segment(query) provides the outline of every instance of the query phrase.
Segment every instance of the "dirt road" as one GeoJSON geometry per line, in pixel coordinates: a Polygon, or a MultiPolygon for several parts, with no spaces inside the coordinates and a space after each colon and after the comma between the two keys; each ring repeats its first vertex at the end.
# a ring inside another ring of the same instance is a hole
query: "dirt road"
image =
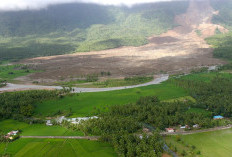
{"type": "Polygon", "coordinates": [[[20,138],[26,138],[41,139],[82,139],[93,140],[97,140],[101,137],[97,136],[20,136],[20,138]]]}

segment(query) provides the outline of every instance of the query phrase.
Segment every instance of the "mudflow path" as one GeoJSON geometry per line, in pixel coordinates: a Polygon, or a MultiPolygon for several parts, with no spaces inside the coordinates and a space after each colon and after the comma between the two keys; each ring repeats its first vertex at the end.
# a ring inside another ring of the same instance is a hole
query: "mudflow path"
{"type": "Polygon", "coordinates": [[[36,73],[20,79],[27,82],[38,81],[43,84],[64,79],[69,79],[78,77],[89,74],[98,73],[102,71],[111,72],[112,77],[120,77],[151,74],[157,74],[163,71],[169,73],[187,72],[196,67],[224,64],[225,62],[215,58],[213,58],[212,53],[213,49],[205,42],[204,38],[213,35],[217,27],[223,32],[227,32],[228,31],[221,26],[215,25],[210,22],[213,15],[219,13],[213,10],[208,1],[201,2],[192,0],[186,13],[185,14],[176,16],[175,21],[179,26],[159,36],[154,36],[149,38],[149,44],[138,47],[123,47],[115,49],[93,52],[78,53],[66,55],[34,58],[22,61],[22,63],[31,65],[38,70],[42,70],[45,72],[36,73]],[[195,34],[197,29],[202,30],[202,36],[195,34]]]}

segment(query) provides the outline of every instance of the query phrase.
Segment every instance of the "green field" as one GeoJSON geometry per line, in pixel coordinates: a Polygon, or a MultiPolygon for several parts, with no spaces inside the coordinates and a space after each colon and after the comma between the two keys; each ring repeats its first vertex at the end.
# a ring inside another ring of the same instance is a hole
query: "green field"
{"type": "Polygon", "coordinates": [[[153,80],[155,78],[151,77],[130,77],[132,78],[118,79],[109,79],[105,81],[94,82],[94,83],[87,85],[80,85],[79,87],[101,88],[112,87],[128,86],[141,84],[149,82],[153,80]]]}
{"type": "Polygon", "coordinates": [[[2,133],[7,133],[13,130],[20,130],[23,132],[19,135],[28,136],[83,136],[83,133],[79,131],[73,131],[60,126],[47,126],[44,124],[34,124],[30,125],[26,123],[13,120],[3,120],[5,121],[0,121],[0,131],[4,132],[2,133]]]}
{"type": "Polygon", "coordinates": [[[176,144],[177,149],[182,150],[182,149],[186,149],[186,153],[188,150],[186,147],[186,143],[188,145],[194,145],[196,146],[196,150],[200,150],[201,154],[201,155],[198,156],[207,157],[227,157],[231,156],[232,152],[232,146],[231,142],[232,138],[232,129],[229,129],[225,130],[216,131],[212,132],[200,133],[189,135],[185,135],[181,136],[182,140],[184,143],[185,144],[180,144],[176,142],[176,138],[175,136],[169,137],[166,140],[169,142],[173,142],[171,143],[176,144]]]}
{"type": "Polygon", "coordinates": [[[77,95],[64,97],[63,99],[55,100],[51,100],[45,101],[41,103],[36,104],[36,109],[35,114],[39,116],[52,116],[56,113],[60,111],[62,112],[70,110],[73,112],[73,116],[88,116],[96,114],[96,109],[102,109],[105,107],[112,105],[132,103],[136,102],[141,96],[158,96],[162,100],[175,99],[173,98],[183,97],[188,95],[186,91],[169,83],[162,83],[162,84],[143,87],[131,89],[120,90],[107,92],[89,93],[82,93],[77,95]]]}
{"type": "Polygon", "coordinates": [[[9,65],[5,66],[0,66],[0,79],[7,80],[7,81],[11,81],[16,78],[18,77],[27,75],[31,73],[36,72],[35,70],[32,70],[27,67],[28,66],[22,65],[9,65]]]}
{"type": "Polygon", "coordinates": [[[56,82],[55,85],[73,87],[93,88],[102,88],[113,87],[128,86],[141,84],[149,82],[153,80],[155,78],[151,77],[147,77],[143,76],[137,77],[133,77],[121,79],[108,79],[104,81],[94,81],[99,79],[97,75],[92,82],[92,80],[85,79],[81,80],[70,81],[68,82],[56,82]]]}
{"type": "Polygon", "coordinates": [[[73,140],[55,139],[20,139],[16,141],[8,144],[2,143],[0,143],[0,157],[2,153],[3,154],[6,154],[13,155],[16,157],[44,157],[42,156],[51,157],[57,156],[62,157],[74,157],[78,156],[85,157],[108,157],[117,156],[113,149],[109,144],[102,143],[95,141],[81,140],[77,140],[71,139],[73,140]]]}

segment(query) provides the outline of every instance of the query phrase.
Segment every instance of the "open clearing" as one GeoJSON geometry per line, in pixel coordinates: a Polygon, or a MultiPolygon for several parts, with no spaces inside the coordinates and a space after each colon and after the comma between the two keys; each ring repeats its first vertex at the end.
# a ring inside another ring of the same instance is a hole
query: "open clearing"
{"type": "Polygon", "coordinates": [[[157,74],[161,72],[175,73],[188,71],[193,68],[200,66],[205,66],[223,64],[226,62],[213,58],[212,53],[213,49],[205,42],[204,38],[208,37],[214,34],[217,27],[222,32],[226,32],[228,31],[221,26],[212,24],[211,19],[215,13],[206,0],[206,2],[191,1],[190,6],[185,14],[176,16],[175,21],[179,26],[165,33],[158,36],[149,37],[149,44],[138,47],[124,47],[108,50],[83,53],[77,53],[66,55],[34,58],[22,61],[21,63],[30,65],[39,70],[43,70],[45,72],[36,73],[22,79],[29,82],[35,80],[41,83],[55,82],[54,80],[59,81],[65,79],[77,78],[89,74],[98,74],[103,71],[110,72],[113,77],[121,77],[151,74],[157,74]],[[196,29],[200,31],[202,35],[201,36],[196,33],[196,29]]]}

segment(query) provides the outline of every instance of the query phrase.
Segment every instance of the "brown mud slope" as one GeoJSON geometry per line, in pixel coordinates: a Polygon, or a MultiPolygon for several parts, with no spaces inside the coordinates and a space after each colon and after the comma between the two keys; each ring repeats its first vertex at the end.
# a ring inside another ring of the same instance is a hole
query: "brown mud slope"
{"type": "Polygon", "coordinates": [[[59,80],[63,78],[71,78],[94,73],[99,73],[103,71],[107,72],[110,71],[114,77],[140,75],[160,73],[162,71],[171,73],[176,72],[184,72],[199,66],[207,66],[212,65],[223,64],[226,62],[213,58],[212,53],[213,49],[204,41],[204,38],[213,35],[216,28],[220,28],[221,32],[226,32],[227,30],[220,26],[211,24],[212,15],[217,13],[210,6],[209,1],[200,2],[192,0],[186,14],[177,16],[175,20],[180,26],[161,35],[149,38],[150,43],[144,46],[138,47],[125,47],[109,50],[95,52],[81,53],[75,53],[75,54],[35,58],[23,61],[24,64],[32,64],[35,68],[46,71],[45,72],[37,73],[30,75],[28,79],[43,81],[59,80]],[[196,30],[200,30],[202,34],[201,36],[196,34],[196,30]]]}

